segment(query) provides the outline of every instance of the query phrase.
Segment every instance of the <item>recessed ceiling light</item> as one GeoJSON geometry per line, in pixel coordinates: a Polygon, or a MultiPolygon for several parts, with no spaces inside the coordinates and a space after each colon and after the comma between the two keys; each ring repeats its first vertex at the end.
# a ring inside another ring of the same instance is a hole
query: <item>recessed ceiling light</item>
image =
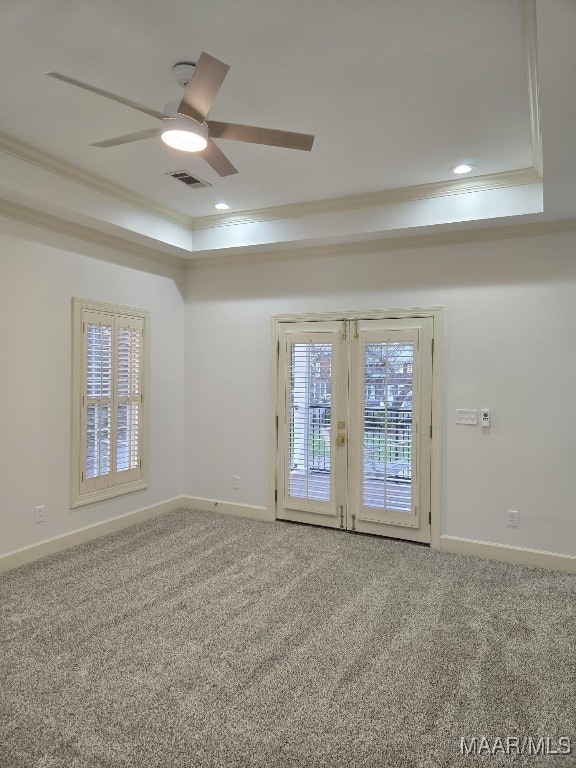
{"type": "Polygon", "coordinates": [[[470,173],[475,167],[474,165],[467,163],[463,163],[451,168],[451,172],[458,175],[470,173]]]}
{"type": "Polygon", "coordinates": [[[220,203],[216,203],[214,207],[219,210],[228,210],[230,206],[227,203],[223,202],[218,202],[220,203]]]}

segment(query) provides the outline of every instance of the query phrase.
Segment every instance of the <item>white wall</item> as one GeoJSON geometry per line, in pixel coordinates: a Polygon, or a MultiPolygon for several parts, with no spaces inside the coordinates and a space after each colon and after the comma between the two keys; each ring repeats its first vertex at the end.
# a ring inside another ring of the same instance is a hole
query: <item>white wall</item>
{"type": "Polygon", "coordinates": [[[186,295],[186,360],[184,494],[256,505],[267,505],[269,413],[270,316],[279,313],[445,306],[442,534],[572,555],[576,554],[576,351],[573,340],[576,323],[576,235],[557,235],[551,236],[301,261],[195,268],[188,273],[186,295]],[[455,408],[492,409],[491,431],[455,425],[455,408]],[[505,510],[510,508],[520,510],[520,528],[505,527],[505,510]],[[241,476],[240,491],[232,490],[232,474],[241,476]]]}
{"type": "Polygon", "coordinates": [[[326,259],[191,269],[185,280],[186,318],[182,272],[3,219],[0,223],[0,320],[2,355],[0,386],[0,555],[182,494],[266,507],[268,473],[270,316],[279,313],[445,306],[445,346],[442,534],[576,555],[576,352],[573,341],[576,324],[576,235],[561,235],[326,259]],[[69,509],[70,398],[70,299],[75,296],[151,309],[151,458],[150,489],[73,510],[69,509]],[[492,408],[493,422],[489,432],[455,425],[455,408],[492,408]],[[520,510],[521,527],[508,530],[503,519],[508,508],[520,510]],[[33,523],[34,505],[46,504],[46,522],[33,523]],[[232,474],[241,476],[241,490],[232,490],[232,474]]]}
{"type": "Polygon", "coordinates": [[[178,496],[182,494],[184,307],[181,270],[145,262],[55,234],[0,218],[0,317],[2,360],[0,379],[0,554],[178,496]],[[144,308],[151,310],[150,445],[149,488],[111,500],[74,509],[69,509],[71,305],[72,296],[144,308]],[[45,504],[45,523],[33,523],[34,506],[45,504]]]}

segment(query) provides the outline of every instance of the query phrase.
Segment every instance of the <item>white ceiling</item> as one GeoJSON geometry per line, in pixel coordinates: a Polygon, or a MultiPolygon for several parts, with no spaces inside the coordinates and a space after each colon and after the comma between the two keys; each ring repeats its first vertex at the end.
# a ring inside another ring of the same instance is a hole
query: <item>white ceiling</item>
{"type": "MultiPolygon", "coordinates": [[[[0,132],[41,151],[34,162],[16,144],[0,146],[0,195],[6,199],[97,228],[123,231],[122,216],[114,218],[103,202],[81,205],[76,183],[44,160],[46,154],[113,184],[107,188],[110,210],[127,189],[139,199],[192,218],[216,215],[214,203],[224,198],[234,213],[357,195],[369,195],[453,180],[449,168],[465,159],[474,161],[476,178],[533,167],[534,114],[530,101],[528,54],[538,54],[552,73],[555,68],[571,63],[576,14],[572,0],[538,3],[538,49],[525,22],[535,0],[331,0],[167,0],[161,4],[155,0],[79,0],[3,0],[0,34],[0,132]],[[156,125],[154,118],[45,76],[52,69],[158,109],[182,93],[171,72],[175,62],[197,59],[203,49],[231,66],[209,118],[315,134],[316,140],[311,153],[219,140],[220,146],[240,172],[222,179],[198,156],[175,152],[154,139],[103,150],[89,146],[93,142],[156,125]],[[183,168],[211,183],[211,188],[192,190],[165,175],[183,168]]],[[[560,100],[549,89],[549,126],[554,129],[560,100]]],[[[193,248],[159,235],[155,244],[185,251],[193,248]]],[[[125,231],[149,237],[131,218],[125,231]]],[[[573,142],[573,133],[558,131],[566,142],[573,142]]],[[[568,87],[574,83],[573,66],[568,87]]]]}

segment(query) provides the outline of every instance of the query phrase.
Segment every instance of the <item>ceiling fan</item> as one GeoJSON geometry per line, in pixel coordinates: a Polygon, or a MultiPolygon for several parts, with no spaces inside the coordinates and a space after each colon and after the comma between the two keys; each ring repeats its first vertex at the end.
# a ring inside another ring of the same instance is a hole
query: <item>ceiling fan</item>
{"type": "Polygon", "coordinates": [[[218,138],[299,150],[311,151],[315,136],[292,132],[207,120],[207,115],[229,69],[228,65],[203,51],[196,64],[183,63],[175,65],[174,70],[179,83],[186,88],[182,100],[167,104],[163,113],[123,97],[56,72],[48,72],[49,76],[120,103],[163,121],[161,127],[146,129],[96,143],[90,146],[107,148],[148,138],[159,137],[169,146],[184,151],[201,153],[201,157],[222,177],[239,172],[214,142],[213,138],[218,138]]]}

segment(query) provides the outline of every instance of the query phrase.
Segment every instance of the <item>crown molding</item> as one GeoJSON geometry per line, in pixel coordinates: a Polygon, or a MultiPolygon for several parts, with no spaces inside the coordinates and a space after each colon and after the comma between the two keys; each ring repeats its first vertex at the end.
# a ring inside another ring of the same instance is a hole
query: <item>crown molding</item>
{"type": "Polygon", "coordinates": [[[164,264],[173,267],[182,268],[185,264],[184,260],[176,256],[164,253],[155,249],[134,243],[120,237],[101,232],[86,226],[77,224],[12,202],[0,199],[0,215],[9,218],[50,231],[72,237],[93,244],[164,264]]]}
{"type": "Polygon", "coordinates": [[[367,193],[331,198],[244,211],[230,215],[226,214],[206,217],[197,217],[193,219],[193,230],[227,226],[234,226],[283,219],[334,213],[341,213],[346,211],[433,198],[487,191],[502,188],[541,183],[543,177],[533,168],[525,168],[466,179],[451,180],[367,193]]]}
{"type": "Polygon", "coordinates": [[[542,177],[543,169],[542,142],[541,132],[539,98],[538,53],[537,20],[536,0],[522,0],[522,22],[526,53],[529,99],[532,144],[533,166],[537,173],[542,177]]]}
{"type": "Polygon", "coordinates": [[[146,212],[192,231],[227,226],[233,226],[323,214],[328,214],[447,196],[458,195],[537,183],[541,183],[542,178],[535,168],[525,168],[465,179],[458,179],[379,191],[242,211],[234,214],[226,214],[201,217],[191,217],[158,204],[102,177],[82,169],[7,134],[0,132],[0,150],[19,159],[146,212]]]}
{"type": "Polygon", "coordinates": [[[341,256],[347,256],[440,246],[458,245],[472,243],[570,233],[576,232],[576,219],[548,221],[430,233],[425,235],[410,235],[382,238],[366,241],[360,241],[286,249],[263,249],[231,256],[219,256],[186,260],[185,265],[187,270],[208,267],[240,266],[250,264],[303,260],[341,256]]]}
{"type": "Polygon", "coordinates": [[[24,142],[8,134],[0,132],[0,150],[23,161],[60,176],[68,180],[132,206],[139,208],[143,211],[192,230],[193,219],[172,209],[158,204],[148,198],[139,195],[131,190],[85,170],[24,142]]]}
{"type": "Polygon", "coordinates": [[[260,249],[233,255],[186,259],[145,246],[17,204],[0,199],[0,215],[24,223],[100,246],[170,266],[190,270],[206,267],[240,266],[249,264],[304,260],[345,255],[357,255],[429,247],[455,245],[498,240],[572,233],[576,232],[576,219],[537,222],[429,233],[424,235],[408,235],[378,238],[374,240],[345,242],[328,245],[309,246],[284,249],[260,249]]]}

